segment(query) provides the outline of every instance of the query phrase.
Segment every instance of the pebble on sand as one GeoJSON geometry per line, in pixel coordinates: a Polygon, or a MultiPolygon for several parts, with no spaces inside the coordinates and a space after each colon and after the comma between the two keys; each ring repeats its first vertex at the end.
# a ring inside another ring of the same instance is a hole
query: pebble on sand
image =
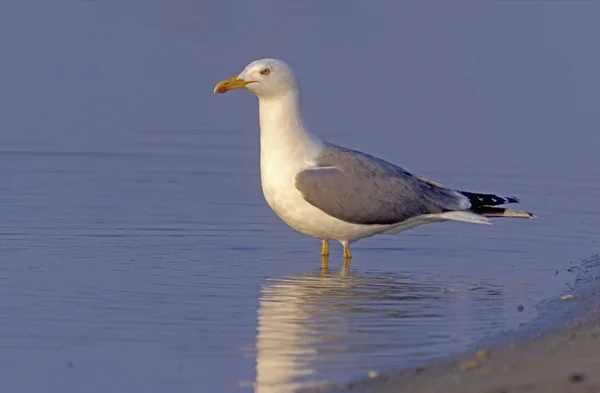
{"type": "Polygon", "coordinates": [[[573,299],[573,295],[569,294],[569,295],[562,296],[561,299],[562,300],[566,300],[573,299]]]}
{"type": "Polygon", "coordinates": [[[477,361],[468,361],[461,364],[461,368],[463,371],[467,371],[479,368],[481,365],[482,364],[477,361]]]}
{"type": "Polygon", "coordinates": [[[586,374],[582,373],[573,373],[568,377],[569,382],[574,383],[584,382],[587,378],[586,374]]]}

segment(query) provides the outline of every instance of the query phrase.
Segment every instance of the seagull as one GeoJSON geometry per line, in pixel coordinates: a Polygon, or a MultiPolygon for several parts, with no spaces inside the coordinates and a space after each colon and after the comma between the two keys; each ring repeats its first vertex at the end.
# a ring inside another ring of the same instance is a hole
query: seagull
{"type": "Polygon", "coordinates": [[[533,214],[497,206],[519,202],[517,198],[455,190],[427,178],[413,174],[394,164],[366,153],[346,148],[323,140],[308,131],[302,119],[299,104],[299,88],[290,66],[280,59],[266,58],[250,62],[240,74],[221,81],[214,88],[214,94],[222,94],[232,90],[247,89],[258,97],[260,125],[260,166],[262,190],[267,203],[284,222],[297,231],[322,241],[321,256],[329,256],[329,241],[336,241],[342,244],[345,265],[351,258],[350,243],[379,234],[395,234],[425,224],[446,221],[458,221],[479,224],[492,224],[490,217],[535,218],[533,214]]]}

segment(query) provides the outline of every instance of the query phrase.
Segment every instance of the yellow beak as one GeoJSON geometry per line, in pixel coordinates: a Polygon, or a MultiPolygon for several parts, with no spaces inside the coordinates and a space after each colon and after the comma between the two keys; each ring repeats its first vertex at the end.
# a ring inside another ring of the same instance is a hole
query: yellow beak
{"type": "Polygon", "coordinates": [[[243,88],[251,82],[245,81],[237,78],[240,76],[235,76],[221,81],[215,86],[214,91],[215,94],[222,94],[227,92],[231,90],[239,89],[243,88]]]}

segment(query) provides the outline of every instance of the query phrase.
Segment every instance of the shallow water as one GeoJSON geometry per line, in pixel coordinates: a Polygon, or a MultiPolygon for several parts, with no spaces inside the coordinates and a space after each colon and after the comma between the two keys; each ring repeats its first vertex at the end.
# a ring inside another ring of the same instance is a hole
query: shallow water
{"type": "MultiPolygon", "coordinates": [[[[40,380],[49,380],[58,390],[113,391],[193,390],[199,386],[222,391],[250,391],[254,382],[262,393],[275,383],[278,391],[292,391],[298,382],[336,382],[363,376],[370,370],[382,371],[417,364],[460,350],[472,342],[531,319],[536,302],[557,294],[572,277],[565,271],[571,258],[593,247],[599,231],[590,219],[583,202],[597,200],[599,191],[592,181],[562,180],[563,188],[588,186],[577,209],[563,211],[551,209],[569,197],[558,190],[535,208],[542,218],[534,221],[505,220],[490,228],[451,223],[424,227],[396,237],[377,237],[356,243],[350,271],[342,271],[339,246],[333,249],[329,270],[320,270],[319,243],[290,231],[273,216],[257,190],[258,179],[254,170],[235,172],[225,168],[234,158],[235,138],[212,134],[215,144],[224,144],[220,170],[203,170],[204,149],[178,155],[167,152],[111,154],[0,153],[8,169],[2,169],[2,245],[0,333],[2,385],[22,391],[41,391],[40,380]],[[577,234],[564,234],[560,226],[578,226],[577,234]],[[523,314],[515,311],[518,304],[526,305],[523,314]]],[[[556,181],[498,176],[495,183],[533,200],[556,189],[556,181]],[[536,192],[526,191],[534,183],[536,192]]],[[[205,141],[212,133],[200,133],[168,138],[205,141]]],[[[454,176],[454,184],[479,176],[454,176]]]]}
{"type": "Polygon", "coordinates": [[[9,2],[0,18],[7,50],[0,102],[7,111],[0,120],[0,390],[15,392],[192,392],[293,392],[296,388],[363,377],[367,374],[419,364],[463,350],[469,344],[531,320],[540,301],[559,294],[572,279],[566,269],[597,250],[599,181],[595,131],[599,121],[593,116],[595,61],[586,45],[595,44],[583,10],[560,16],[523,10],[510,31],[493,30],[513,14],[503,9],[444,8],[448,19],[417,5],[391,10],[389,5],[363,2],[311,2],[291,10],[268,1],[219,3],[215,2],[127,2],[9,2]],[[538,220],[498,220],[495,227],[450,223],[432,225],[394,236],[375,237],[355,244],[351,269],[341,270],[341,248],[333,243],[328,271],[320,268],[319,242],[293,232],[278,220],[262,199],[258,171],[258,144],[255,100],[246,93],[212,96],[213,83],[240,70],[247,61],[267,54],[290,59],[302,77],[308,121],[314,131],[338,143],[364,149],[456,188],[519,196],[523,209],[537,213],[538,220]],[[527,52],[536,35],[520,27],[537,23],[558,25],[580,39],[576,45],[547,38],[548,51],[527,52]],[[531,68],[546,63],[549,56],[556,61],[533,75],[521,72],[507,55],[502,79],[486,79],[486,73],[495,73],[497,51],[521,55],[520,65],[531,68]],[[431,27],[416,42],[405,34],[433,17],[448,23],[431,27]],[[491,49],[469,33],[482,31],[490,38],[513,44],[491,49]],[[401,89],[381,89],[373,98],[371,85],[382,86],[388,74],[400,79],[401,89]],[[552,57],[557,48],[569,53],[573,72],[565,74],[558,57],[552,57]],[[550,79],[561,92],[559,96],[539,93],[550,79]],[[372,83],[345,83],[366,69],[372,83]],[[383,23],[392,10],[404,23],[383,23]],[[396,53],[382,50],[393,43],[404,49],[396,53]],[[510,37],[527,32],[524,39],[512,41],[510,37]],[[372,27],[359,35],[355,26],[372,27]],[[378,53],[376,68],[369,57],[378,53]]]}

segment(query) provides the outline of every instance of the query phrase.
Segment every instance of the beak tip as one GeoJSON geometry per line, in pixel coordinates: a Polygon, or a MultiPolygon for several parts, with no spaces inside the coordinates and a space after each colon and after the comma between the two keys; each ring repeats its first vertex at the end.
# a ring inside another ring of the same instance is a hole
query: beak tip
{"type": "Polygon", "coordinates": [[[228,92],[232,90],[244,88],[249,82],[239,79],[239,76],[235,76],[228,79],[222,81],[217,84],[213,90],[214,94],[223,94],[228,92]]]}

